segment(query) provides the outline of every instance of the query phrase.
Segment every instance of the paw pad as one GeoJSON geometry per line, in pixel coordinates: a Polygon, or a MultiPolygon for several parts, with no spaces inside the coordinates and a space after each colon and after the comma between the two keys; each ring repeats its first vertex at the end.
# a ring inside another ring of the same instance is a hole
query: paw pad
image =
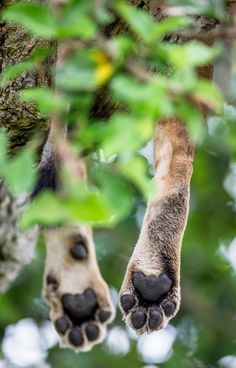
{"type": "Polygon", "coordinates": [[[90,315],[95,308],[97,303],[97,301],[96,296],[94,292],[91,288],[87,288],[82,294],[77,294],[73,295],[69,294],[64,294],[62,297],[62,303],[65,313],[67,313],[73,320],[73,318],[77,318],[77,319],[86,317],[90,315]]]}
{"type": "Polygon", "coordinates": [[[58,333],[62,334],[63,336],[69,328],[70,327],[69,323],[67,319],[63,317],[58,318],[55,322],[55,327],[58,333]]]}
{"type": "Polygon", "coordinates": [[[141,311],[136,311],[134,312],[133,312],[131,316],[131,320],[133,325],[136,329],[140,329],[141,328],[145,325],[146,321],[147,318],[145,313],[141,311]]]}
{"type": "Polygon", "coordinates": [[[135,305],[135,299],[133,295],[125,294],[121,296],[121,305],[124,311],[127,312],[135,305]]]}
{"type": "Polygon", "coordinates": [[[86,245],[84,243],[80,242],[73,245],[70,250],[70,253],[74,259],[79,260],[83,260],[87,258],[88,256],[88,251],[86,245]]]}
{"type": "Polygon", "coordinates": [[[133,276],[133,283],[135,287],[140,293],[143,299],[147,301],[157,301],[165,294],[169,291],[172,285],[172,282],[169,277],[165,274],[162,275],[157,278],[158,277],[152,276],[146,276],[141,272],[136,272],[133,276]]]}
{"type": "Polygon", "coordinates": [[[147,276],[142,272],[133,272],[132,282],[126,290],[130,293],[125,293],[120,296],[120,304],[128,324],[136,330],[140,334],[146,331],[149,332],[158,330],[164,326],[169,318],[177,311],[177,305],[175,301],[177,299],[172,300],[173,296],[173,284],[170,278],[164,273],[157,277],[155,276],[147,276]],[[133,289],[130,288],[130,285],[133,289]]]}
{"type": "Polygon", "coordinates": [[[102,323],[106,322],[111,316],[111,312],[109,311],[104,310],[100,310],[98,314],[99,321],[102,323]]]}
{"type": "Polygon", "coordinates": [[[168,317],[172,315],[176,307],[175,303],[171,301],[167,301],[165,302],[164,302],[162,306],[166,316],[168,317]]]}
{"type": "Polygon", "coordinates": [[[84,340],[83,337],[83,336],[80,330],[75,328],[71,330],[68,337],[70,342],[73,346],[78,347],[82,345],[84,340]]]}
{"type": "Polygon", "coordinates": [[[48,286],[49,285],[53,291],[56,291],[59,285],[58,281],[54,275],[52,274],[48,274],[46,278],[46,282],[48,286]]]}
{"type": "Polygon", "coordinates": [[[75,349],[86,350],[87,343],[93,344],[95,343],[104,336],[104,328],[102,325],[106,323],[112,316],[112,309],[107,308],[103,309],[100,309],[95,291],[91,288],[87,288],[83,293],[74,295],[70,294],[64,294],[61,299],[64,315],[56,319],[54,323],[57,331],[61,336],[64,336],[75,349]]]}
{"type": "Polygon", "coordinates": [[[114,317],[114,309],[111,302],[108,286],[102,277],[96,260],[96,256],[92,236],[92,232],[89,226],[75,225],[69,225],[46,230],[45,232],[45,238],[47,246],[47,255],[45,271],[43,296],[50,306],[50,317],[64,347],[70,347],[77,352],[82,351],[88,351],[95,345],[103,341],[106,335],[107,324],[111,322],[114,317]]]}
{"type": "Polygon", "coordinates": [[[162,322],[163,318],[162,314],[158,309],[154,308],[150,308],[149,313],[149,328],[153,330],[158,329],[160,326],[162,322]]]}
{"type": "Polygon", "coordinates": [[[88,324],[85,329],[85,332],[87,337],[89,341],[94,341],[98,338],[99,332],[99,331],[98,327],[94,324],[88,324]]]}

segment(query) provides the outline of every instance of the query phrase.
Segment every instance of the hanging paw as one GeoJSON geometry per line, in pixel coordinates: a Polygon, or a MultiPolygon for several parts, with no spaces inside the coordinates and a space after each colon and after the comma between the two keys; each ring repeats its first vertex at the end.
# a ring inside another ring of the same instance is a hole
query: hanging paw
{"type": "Polygon", "coordinates": [[[106,335],[106,326],[114,319],[114,308],[111,302],[108,287],[101,275],[97,264],[91,229],[85,226],[70,226],[51,229],[45,231],[45,238],[47,246],[47,256],[45,270],[43,295],[45,299],[49,304],[51,308],[50,316],[61,339],[62,346],[71,347],[76,351],[89,351],[94,345],[103,341],[106,335]]]}
{"type": "Polygon", "coordinates": [[[180,255],[182,239],[187,221],[189,202],[189,186],[192,173],[192,164],[194,153],[194,148],[189,141],[184,125],[177,119],[173,118],[159,123],[154,145],[155,157],[154,163],[155,169],[156,197],[151,199],[148,204],[140,235],[127,268],[125,278],[120,293],[120,306],[125,320],[138,334],[155,331],[165,327],[169,320],[175,316],[179,308],[180,302],[180,255]]]}
{"type": "Polygon", "coordinates": [[[120,304],[125,320],[129,326],[136,330],[139,335],[145,332],[151,332],[163,328],[168,322],[178,311],[180,300],[180,296],[179,287],[174,287],[171,279],[165,273],[158,276],[158,274],[154,275],[146,276],[144,272],[136,271],[138,272],[131,272],[131,282],[123,286],[120,297],[120,304]]]}
{"type": "Polygon", "coordinates": [[[181,192],[173,195],[156,203],[152,203],[148,207],[141,233],[133,254],[127,268],[126,275],[120,293],[120,305],[125,321],[139,334],[146,332],[151,332],[163,328],[168,322],[178,312],[180,301],[180,288],[179,284],[181,236],[185,223],[184,219],[187,212],[187,203],[188,195],[186,189],[181,192]]]}

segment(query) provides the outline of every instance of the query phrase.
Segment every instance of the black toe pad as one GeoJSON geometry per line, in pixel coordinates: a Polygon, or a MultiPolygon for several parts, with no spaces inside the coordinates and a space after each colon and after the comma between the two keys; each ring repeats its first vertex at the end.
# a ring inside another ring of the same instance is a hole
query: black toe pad
{"type": "Polygon", "coordinates": [[[121,296],[120,301],[122,307],[125,312],[128,312],[135,304],[135,299],[133,295],[127,294],[125,294],[121,296]]]}
{"type": "Polygon", "coordinates": [[[132,313],[131,318],[132,326],[133,324],[134,328],[139,329],[143,327],[146,322],[146,316],[144,312],[140,311],[136,311],[132,313]]]}
{"type": "Polygon", "coordinates": [[[161,312],[158,309],[152,308],[149,311],[149,322],[148,324],[150,329],[158,329],[161,324],[161,323],[163,319],[161,312]]]}
{"type": "Polygon", "coordinates": [[[109,311],[104,310],[100,310],[98,314],[99,321],[103,323],[107,321],[110,317],[111,316],[111,312],[109,311]]]}
{"type": "Polygon", "coordinates": [[[171,316],[174,312],[176,307],[175,303],[171,301],[167,301],[165,302],[164,302],[162,306],[164,310],[165,314],[167,317],[171,316]]]}
{"type": "Polygon", "coordinates": [[[81,332],[77,329],[72,329],[74,330],[71,330],[68,337],[71,344],[77,347],[77,346],[81,346],[83,343],[83,336],[81,332]]]}
{"type": "Polygon", "coordinates": [[[57,331],[58,332],[63,335],[65,334],[69,327],[69,323],[67,319],[63,317],[58,318],[55,322],[55,327],[57,331]]]}
{"type": "Polygon", "coordinates": [[[153,302],[157,301],[165,294],[169,291],[172,285],[172,282],[169,277],[165,274],[163,274],[157,278],[158,277],[152,276],[146,276],[141,272],[136,272],[133,276],[133,283],[135,287],[139,292],[144,300],[153,302]]]}
{"type": "Polygon", "coordinates": [[[73,258],[80,261],[86,259],[88,256],[88,251],[86,245],[82,243],[76,243],[71,247],[70,252],[73,258]]]}
{"type": "Polygon", "coordinates": [[[86,326],[85,331],[87,337],[89,341],[93,341],[96,340],[99,334],[99,330],[97,326],[97,325],[91,323],[86,326]]]}

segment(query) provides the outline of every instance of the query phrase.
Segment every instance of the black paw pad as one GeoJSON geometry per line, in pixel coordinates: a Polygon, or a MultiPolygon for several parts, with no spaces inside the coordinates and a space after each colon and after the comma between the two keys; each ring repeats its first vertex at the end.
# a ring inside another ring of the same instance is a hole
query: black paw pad
{"type": "Polygon", "coordinates": [[[149,322],[148,324],[150,329],[158,329],[160,326],[162,322],[163,318],[162,313],[157,309],[151,308],[149,311],[149,322]]]}
{"type": "Polygon", "coordinates": [[[62,334],[63,335],[65,334],[69,327],[69,323],[66,318],[62,317],[58,318],[55,322],[55,327],[58,333],[62,334]]]}
{"type": "Polygon", "coordinates": [[[68,294],[64,294],[62,297],[62,303],[64,310],[67,314],[73,318],[83,318],[91,315],[91,314],[94,310],[97,304],[97,301],[95,292],[90,288],[88,288],[81,294],[74,294],[76,295],[68,294]]]}
{"type": "Polygon", "coordinates": [[[166,316],[168,317],[172,315],[174,313],[176,306],[174,302],[170,301],[166,301],[162,306],[166,316]]]}
{"type": "Polygon", "coordinates": [[[109,311],[104,310],[100,310],[98,314],[99,321],[102,323],[106,322],[110,317],[111,316],[111,312],[109,311]]]}
{"type": "Polygon", "coordinates": [[[135,304],[135,300],[134,296],[133,296],[129,294],[125,294],[121,296],[120,301],[122,307],[125,312],[128,312],[135,304]]]}
{"type": "Polygon", "coordinates": [[[83,336],[81,332],[77,329],[74,329],[70,331],[68,338],[71,344],[77,347],[82,345],[83,343],[83,336]]]}
{"type": "Polygon", "coordinates": [[[99,331],[98,327],[94,324],[88,324],[85,329],[85,332],[87,337],[89,341],[94,341],[98,338],[99,332],[99,331]]]}
{"type": "Polygon", "coordinates": [[[88,251],[86,245],[84,243],[80,242],[75,244],[71,247],[70,252],[73,258],[77,260],[83,260],[87,258],[88,256],[88,251]]]}
{"type": "Polygon", "coordinates": [[[152,276],[146,276],[141,272],[136,272],[133,276],[133,283],[135,287],[140,293],[144,300],[151,301],[157,301],[165,294],[169,291],[172,285],[172,282],[169,277],[165,274],[162,275],[157,278],[158,277],[152,276]]]}
{"type": "Polygon", "coordinates": [[[134,328],[139,329],[143,327],[146,322],[146,316],[144,312],[140,311],[136,311],[132,313],[131,318],[132,326],[133,324],[134,328]]]}
{"type": "Polygon", "coordinates": [[[48,274],[46,278],[46,281],[47,285],[50,285],[54,291],[55,290],[57,289],[59,285],[58,281],[54,275],[52,274],[48,274]]]}

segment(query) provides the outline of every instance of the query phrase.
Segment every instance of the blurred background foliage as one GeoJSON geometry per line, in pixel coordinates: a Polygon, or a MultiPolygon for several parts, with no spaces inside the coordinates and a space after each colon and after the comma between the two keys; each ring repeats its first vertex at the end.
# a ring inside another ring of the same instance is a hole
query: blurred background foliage
{"type": "MultiPolygon", "coordinates": [[[[186,121],[191,136],[198,144],[191,189],[190,215],[183,243],[182,262],[182,304],[178,314],[165,330],[137,338],[123,323],[119,310],[105,342],[88,353],[76,354],[69,350],[59,348],[56,335],[48,319],[48,309],[41,298],[42,277],[45,252],[41,238],[34,259],[6,294],[0,296],[0,328],[2,343],[0,367],[95,367],[161,367],[174,368],[211,367],[236,368],[236,235],[235,219],[236,199],[236,169],[235,154],[236,146],[235,73],[234,42],[229,51],[221,40],[212,49],[198,42],[183,44],[162,41],[172,33],[188,28],[190,33],[195,27],[191,17],[177,15],[158,24],[143,10],[134,8],[123,1],[70,1],[57,18],[46,8],[36,3],[18,3],[4,10],[3,18],[24,26],[36,37],[62,41],[70,37],[78,37],[83,40],[83,47],[74,53],[56,73],[56,85],[61,92],[60,99],[51,91],[39,87],[22,91],[21,97],[37,104],[42,115],[47,117],[56,112],[66,115],[70,125],[70,145],[78,155],[88,151],[89,187],[83,189],[83,198],[78,193],[78,189],[70,176],[63,176],[64,186],[72,189],[61,198],[50,193],[42,194],[29,209],[22,223],[27,227],[36,222],[53,224],[59,221],[88,221],[96,225],[95,238],[99,263],[104,277],[108,281],[115,304],[128,260],[138,236],[145,208],[146,199],[152,190],[149,184],[153,171],[151,138],[158,119],[175,114],[186,121]],[[110,90],[112,100],[122,108],[106,120],[92,118],[90,113],[97,93],[104,86],[110,90]],[[228,86],[224,99],[216,86],[196,78],[195,67],[209,62],[213,59],[217,59],[215,75],[219,83],[228,86]],[[101,36],[100,29],[114,20],[114,14],[118,14],[131,28],[131,34],[116,35],[108,40],[101,36]],[[189,97],[210,107],[211,113],[205,125],[202,118],[189,102],[189,97]],[[230,71],[224,74],[225,58],[230,60],[230,71]],[[46,219],[41,215],[46,201],[48,210],[46,219]],[[66,114],[68,103],[72,108],[66,114]],[[84,211],[79,210],[83,203],[84,211]]],[[[32,188],[36,180],[32,145],[13,158],[7,156],[6,136],[0,135],[1,173],[13,193],[18,194],[32,188]],[[22,166],[26,170],[22,176],[22,166]]],[[[172,0],[169,5],[185,7],[190,15],[206,15],[227,23],[224,1],[214,1],[172,0]]],[[[35,67],[52,49],[36,51],[32,58],[6,69],[1,77],[2,85],[35,67]]]]}

